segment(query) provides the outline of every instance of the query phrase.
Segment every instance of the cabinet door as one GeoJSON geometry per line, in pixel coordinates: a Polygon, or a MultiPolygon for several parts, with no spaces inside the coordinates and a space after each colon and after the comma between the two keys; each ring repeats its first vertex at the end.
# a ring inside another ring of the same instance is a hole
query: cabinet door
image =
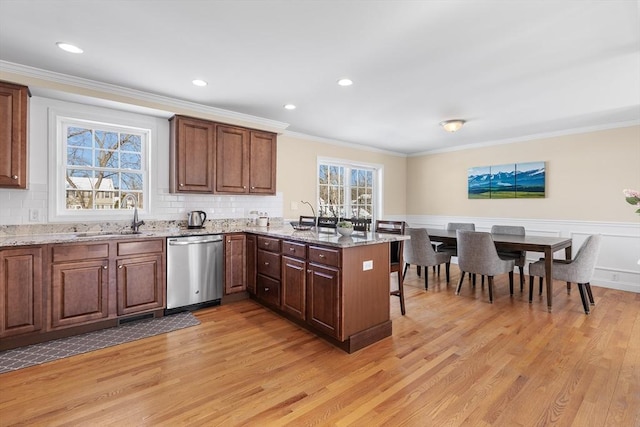
{"type": "Polygon", "coordinates": [[[246,268],[247,276],[246,280],[247,286],[247,291],[252,294],[256,294],[256,278],[257,246],[257,239],[255,235],[247,235],[246,238],[247,245],[246,250],[246,268]]]}
{"type": "Polygon", "coordinates": [[[282,309],[288,313],[300,319],[304,320],[306,316],[306,262],[301,260],[285,256],[282,256],[282,273],[281,277],[282,299],[282,309]]]}
{"type": "Polygon", "coordinates": [[[247,290],[246,269],[246,236],[240,233],[238,234],[225,234],[225,294],[230,294],[247,290]]]}
{"type": "Polygon", "coordinates": [[[216,184],[215,189],[217,193],[230,193],[235,194],[244,193],[248,193],[249,177],[249,131],[245,129],[231,126],[221,125],[216,125],[216,184]]]}
{"type": "Polygon", "coordinates": [[[171,121],[171,143],[170,192],[199,193],[212,193],[214,189],[214,153],[215,123],[207,121],[175,116],[171,121]]]}
{"type": "Polygon", "coordinates": [[[98,260],[53,264],[51,282],[51,324],[52,328],[64,327],[102,319],[108,317],[108,290],[109,286],[108,259],[98,260]]]}
{"type": "Polygon", "coordinates": [[[28,103],[28,87],[0,82],[0,187],[25,189],[27,185],[27,125],[28,103]]]}
{"type": "Polygon", "coordinates": [[[42,330],[42,312],[43,306],[42,293],[43,289],[42,274],[42,248],[38,247],[20,249],[12,249],[0,251],[0,337],[6,337],[42,330]]]}
{"type": "Polygon", "coordinates": [[[276,134],[252,131],[250,135],[250,152],[249,156],[250,162],[249,192],[259,194],[276,194],[276,161],[277,153],[276,149],[277,145],[276,134]]]}
{"type": "Polygon", "coordinates": [[[274,306],[276,308],[280,308],[280,281],[264,275],[258,273],[257,277],[256,292],[256,297],[262,302],[268,305],[274,306]]]}
{"type": "Polygon", "coordinates": [[[117,305],[118,315],[123,315],[164,308],[163,256],[159,255],[150,255],[150,256],[127,258],[121,259],[117,261],[117,296],[118,300],[117,305]]]}
{"type": "Polygon", "coordinates": [[[307,274],[307,322],[320,331],[339,339],[341,338],[340,315],[340,269],[309,263],[307,274]]]}

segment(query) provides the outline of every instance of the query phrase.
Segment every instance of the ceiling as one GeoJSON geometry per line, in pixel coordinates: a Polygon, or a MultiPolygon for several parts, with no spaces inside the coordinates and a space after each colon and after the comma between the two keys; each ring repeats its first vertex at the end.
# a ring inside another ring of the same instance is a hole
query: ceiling
{"type": "Polygon", "coordinates": [[[531,137],[566,133],[640,123],[640,27],[638,0],[575,1],[567,0],[418,1],[244,0],[240,1],[152,0],[0,0],[0,61],[4,61],[289,124],[285,131],[408,154],[526,139],[531,137]],[[457,133],[446,133],[439,125],[440,121],[457,118],[468,121],[457,133]],[[85,51],[80,55],[66,53],[55,46],[60,41],[76,44],[85,51]],[[335,82],[344,76],[353,80],[353,86],[341,87],[335,82]],[[210,83],[204,88],[191,85],[196,77],[210,83]],[[283,108],[287,102],[298,106],[292,112],[283,108]]]}

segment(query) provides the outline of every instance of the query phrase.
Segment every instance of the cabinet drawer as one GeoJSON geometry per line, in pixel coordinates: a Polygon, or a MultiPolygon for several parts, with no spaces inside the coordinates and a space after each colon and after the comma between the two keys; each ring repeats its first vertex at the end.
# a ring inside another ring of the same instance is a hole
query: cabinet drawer
{"type": "Polygon", "coordinates": [[[258,273],[257,280],[257,284],[256,295],[259,299],[268,304],[278,307],[280,306],[280,282],[264,275],[258,273]]]}
{"type": "Polygon", "coordinates": [[[304,259],[306,258],[306,245],[301,243],[291,242],[287,241],[283,241],[282,245],[282,249],[283,255],[304,259]]]}
{"type": "Polygon", "coordinates": [[[258,236],[257,243],[258,249],[261,249],[272,252],[280,252],[280,239],[258,236]]]}
{"type": "Polygon", "coordinates": [[[122,242],[118,242],[117,247],[117,256],[130,255],[140,254],[157,253],[161,253],[163,250],[163,239],[157,239],[155,240],[138,241],[122,242]]]}
{"type": "Polygon", "coordinates": [[[281,267],[280,255],[275,253],[262,250],[258,250],[257,261],[257,272],[260,274],[266,275],[279,280],[281,275],[280,267],[281,267]]]}
{"type": "Polygon", "coordinates": [[[54,245],[52,249],[52,260],[54,263],[59,262],[94,259],[101,258],[109,258],[109,243],[96,243],[93,244],[54,245]]]}
{"type": "Polygon", "coordinates": [[[331,266],[340,267],[340,249],[332,249],[324,247],[310,246],[309,251],[308,257],[309,261],[331,266]]]}

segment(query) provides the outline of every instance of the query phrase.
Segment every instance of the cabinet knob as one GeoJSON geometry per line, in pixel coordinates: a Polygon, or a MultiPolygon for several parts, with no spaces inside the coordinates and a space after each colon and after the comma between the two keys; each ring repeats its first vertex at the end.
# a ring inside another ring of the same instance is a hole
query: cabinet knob
{"type": "Polygon", "coordinates": [[[118,269],[122,269],[123,267],[123,265],[119,265],[118,268],[118,269]]]}
{"type": "Polygon", "coordinates": [[[325,258],[325,255],[323,254],[319,254],[320,259],[321,258],[325,258]]]}
{"type": "Polygon", "coordinates": [[[184,184],[182,183],[179,184],[180,187],[184,187],[184,184]]]}
{"type": "Polygon", "coordinates": [[[291,251],[295,251],[295,248],[292,247],[288,249],[291,251]]]}
{"type": "Polygon", "coordinates": [[[264,287],[265,292],[268,292],[270,288],[266,287],[265,289],[264,287]]]}
{"type": "Polygon", "coordinates": [[[13,175],[12,178],[13,180],[17,180],[18,178],[18,176],[17,175],[13,175]]]}
{"type": "Polygon", "coordinates": [[[264,265],[268,266],[269,264],[269,262],[265,262],[264,265]]]}
{"type": "Polygon", "coordinates": [[[265,246],[269,246],[269,242],[265,242],[264,245],[265,246]]]}
{"type": "Polygon", "coordinates": [[[109,267],[106,265],[102,266],[103,269],[105,270],[109,267]]]}
{"type": "Polygon", "coordinates": [[[255,186],[252,186],[251,189],[255,189],[255,186]]]}
{"type": "Polygon", "coordinates": [[[228,240],[227,243],[231,243],[231,240],[228,240]]]}
{"type": "Polygon", "coordinates": [[[246,186],[243,186],[243,189],[246,189],[246,186]]]}

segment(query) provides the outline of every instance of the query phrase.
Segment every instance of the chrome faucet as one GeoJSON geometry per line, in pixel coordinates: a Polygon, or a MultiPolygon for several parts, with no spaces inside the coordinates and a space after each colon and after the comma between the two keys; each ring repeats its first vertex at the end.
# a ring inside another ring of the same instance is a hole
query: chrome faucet
{"type": "Polygon", "coordinates": [[[314,217],[315,227],[317,231],[318,225],[318,218],[316,215],[314,208],[309,202],[301,200],[301,203],[309,205],[312,211],[314,217]]]}
{"type": "Polygon", "coordinates": [[[126,202],[129,198],[133,202],[134,210],[134,215],[133,220],[131,226],[131,228],[134,233],[138,233],[139,231],[139,226],[144,225],[144,221],[138,221],[137,199],[136,198],[133,194],[128,194],[124,197],[123,201],[126,202]]]}

